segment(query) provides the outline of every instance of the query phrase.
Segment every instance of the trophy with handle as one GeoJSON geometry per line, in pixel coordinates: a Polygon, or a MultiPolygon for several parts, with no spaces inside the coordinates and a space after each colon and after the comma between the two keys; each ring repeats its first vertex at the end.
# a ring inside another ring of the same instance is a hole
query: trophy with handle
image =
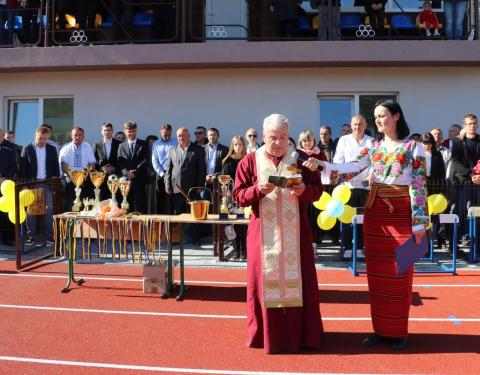
{"type": "Polygon", "coordinates": [[[82,203],[80,199],[81,190],[81,186],[84,182],[86,178],[88,172],[84,169],[68,169],[67,173],[70,178],[72,182],[75,186],[75,190],[76,198],[73,205],[72,210],[72,211],[77,212],[79,212],[82,206],[82,203]]]}
{"type": "Polygon", "coordinates": [[[118,178],[116,175],[111,175],[108,177],[107,184],[107,185],[111,193],[111,205],[118,206],[115,195],[119,187],[118,178]]]}
{"type": "Polygon", "coordinates": [[[228,175],[217,175],[218,181],[221,185],[222,195],[222,200],[220,208],[219,219],[228,219],[228,215],[229,211],[228,206],[229,184],[232,178],[228,175]]]}
{"type": "Polygon", "coordinates": [[[127,199],[128,194],[130,190],[131,185],[131,181],[126,177],[124,176],[119,179],[118,183],[120,191],[123,197],[123,200],[120,207],[126,211],[128,211],[129,207],[129,205],[127,199]]]}
{"type": "Polygon", "coordinates": [[[89,174],[90,180],[91,178],[92,183],[95,187],[94,192],[95,196],[94,211],[97,215],[101,212],[99,210],[100,198],[100,187],[102,184],[105,178],[105,172],[101,171],[90,171],[89,174]]]}

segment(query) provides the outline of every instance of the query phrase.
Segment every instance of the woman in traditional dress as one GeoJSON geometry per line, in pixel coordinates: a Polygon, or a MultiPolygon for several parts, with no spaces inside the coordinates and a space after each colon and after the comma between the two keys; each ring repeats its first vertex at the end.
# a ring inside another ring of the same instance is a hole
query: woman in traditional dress
{"type": "Polygon", "coordinates": [[[403,274],[397,276],[395,249],[414,234],[416,243],[420,243],[425,233],[425,227],[428,222],[426,210],[426,193],[425,156],[422,144],[408,139],[409,129],[399,104],[391,100],[377,102],[374,112],[375,121],[380,137],[371,147],[361,150],[356,160],[350,163],[338,164],[323,162],[311,158],[304,164],[313,170],[319,163],[331,174],[332,179],[347,180],[370,166],[369,178],[371,187],[364,210],[364,232],[366,261],[372,319],[374,334],[363,340],[362,344],[368,347],[387,341],[391,342],[394,350],[403,350],[407,347],[408,320],[412,294],[413,265],[403,274]]]}
{"type": "MultiPolygon", "coordinates": [[[[226,156],[222,161],[222,174],[230,176],[233,182],[235,181],[235,175],[239,161],[246,155],[246,145],[244,139],[239,135],[237,135],[232,138],[229,150],[226,156]]],[[[245,261],[247,257],[246,248],[246,229],[245,225],[234,225],[234,229],[236,236],[233,243],[234,251],[234,260],[238,260],[245,261]]]]}

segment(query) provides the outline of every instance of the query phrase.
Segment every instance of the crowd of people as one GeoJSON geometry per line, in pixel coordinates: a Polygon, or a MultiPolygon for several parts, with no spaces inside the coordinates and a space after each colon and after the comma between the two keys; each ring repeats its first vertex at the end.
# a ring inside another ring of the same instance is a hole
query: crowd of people
{"type": "MultiPolygon", "coordinates": [[[[315,132],[307,129],[301,132],[297,142],[290,137],[288,120],[284,115],[273,114],[265,118],[262,131],[263,142],[259,142],[259,133],[254,127],[232,138],[229,147],[220,144],[220,131],[215,128],[196,127],[193,139],[188,128],[180,127],[176,131],[167,123],[160,125],[160,138],[149,136],[148,141],[137,138],[137,124],[132,121],[124,122],[122,131],[115,134],[111,123],[102,123],[98,142],[92,147],[85,140],[85,131],[77,126],[71,130],[71,142],[60,148],[51,139],[52,127],[44,123],[35,130],[34,142],[21,148],[15,146],[14,134],[0,129],[0,178],[19,178],[41,180],[62,175],[65,181],[66,210],[70,210],[74,194],[72,182],[68,178],[68,170],[92,168],[104,171],[107,176],[115,174],[127,177],[133,183],[128,198],[131,210],[143,213],[176,214],[186,212],[187,206],[183,190],[206,199],[219,174],[229,174],[234,182],[231,198],[241,207],[252,207],[248,233],[238,227],[233,256],[238,259],[246,259],[248,249],[247,287],[247,346],[263,347],[267,353],[297,352],[302,349],[318,349],[322,344],[323,330],[319,306],[318,284],[312,247],[312,223],[308,216],[309,206],[319,199],[326,185],[348,184],[354,193],[354,206],[364,207],[364,242],[373,331],[362,343],[366,348],[386,342],[395,350],[404,350],[407,346],[409,310],[412,296],[413,265],[401,274],[397,273],[395,250],[411,236],[418,245],[425,238],[429,219],[427,201],[429,181],[438,179],[454,186],[450,200],[452,210],[457,211],[463,224],[466,216],[460,216],[480,181],[480,171],[476,166],[480,158],[480,136],[477,132],[478,120],[474,114],[465,114],[462,126],[453,123],[448,130],[448,138],[444,139],[440,127],[423,134],[411,134],[402,109],[394,100],[384,100],[374,105],[375,137],[368,135],[366,117],[358,114],[341,127],[342,136],[333,141],[330,126],[320,127],[320,141],[316,143],[315,132]],[[281,187],[270,181],[271,175],[288,175],[293,168],[303,179],[291,186],[281,187]]],[[[109,190],[102,188],[102,199],[110,198],[109,190]]],[[[84,184],[83,194],[89,194],[89,188],[84,184]]],[[[199,241],[199,237],[191,236],[191,242],[199,241]]],[[[346,230],[342,235],[351,236],[346,230]]]]}
{"type": "MultiPolygon", "coordinates": [[[[169,123],[160,125],[159,137],[150,134],[144,141],[137,138],[137,123],[129,121],[123,124],[122,130],[115,133],[111,123],[102,123],[99,138],[93,147],[85,141],[85,130],[77,126],[71,130],[71,142],[61,147],[51,140],[52,127],[45,123],[36,129],[33,142],[25,147],[15,144],[14,132],[0,130],[0,178],[18,178],[30,180],[39,180],[63,176],[65,190],[63,206],[65,211],[70,211],[75,197],[75,187],[68,177],[68,169],[92,168],[104,171],[107,177],[101,188],[101,200],[111,198],[105,181],[111,175],[126,176],[131,182],[131,189],[127,198],[131,211],[149,214],[176,214],[188,212],[188,205],[181,192],[189,192],[193,188],[192,198],[212,199],[209,192],[215,191],[215,175],[228,173],[234,183],[237,164],[246,155],[258,149],[262,143],[257,130],[253,128],[248,129],[244,136],[236,135],[224,146],[220,141],[219,129],[199,126],[194,130],[194,140],[188,128],[181,127],[175,131],[169,123]]],[[[480,137],[477,133],[478,123],[476,115],[468,114],[464,117],[463,126],[453,123],[448,130],[448,138],[444,139],[442,129],[434,128],[423,134],[414,133],[409,137],[424,144],[429,193],[444,192],[450,203],[449,210],[460,217],[459,240],[468,240],[467,211],[469,206],[477,203],[477,191],[474,184],[480,184],[480,175],[474,173],[473,169],[480,158],[480,137]]],[[[337,163],[352,162],[362,149],[371,147],[373,139],[364,116],[358,114],[340,127],[341,136],[333,140],[331,126],[320,126],[318,143],[313,130],[304,129],[296,140],[290,137],[289,144],[320,160],[337,163]]],[[[329,237],[333,245],[343,244],[346,249],[351,248],[352,235],[350,226],[344,226],[341,234],[338,225],[328,232],[319,230],[317,223],[318,211],[311,204],[309,209],[310,223],[317,245],[329,237]]],[[[363,207],[369,190],[368,173],[366,169],[357,176],[346,182],[352,191],[351,207],[363,207]]],[[[246,258],[245,234],[241,227],[236,227],[237,237],[235,258],[246,258]]],[[[93,196],[93,186],[88,179],[83,185],[81,198],[93,196]]],[[[335,185],[330,176],[322,173],[322,184],[335,185]]],[[[438,234],[439,247],[446,241],[443,226],[438,234]]],[[[196,231],[192,231],[192,242],[199,244],[202,236],[196,231]]]]}

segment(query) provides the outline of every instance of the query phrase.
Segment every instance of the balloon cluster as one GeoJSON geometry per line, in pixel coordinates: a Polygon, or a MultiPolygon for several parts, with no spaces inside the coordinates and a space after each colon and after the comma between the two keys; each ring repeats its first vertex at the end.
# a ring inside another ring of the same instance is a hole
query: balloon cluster
{"type": "Polygon", "coordinates": [[[343,223],[348,224],[352,222],[352,219],[356,212],[354,208],[346,204],[349,200],[351,196],[351,191],[349,187],[345,185],[338,185],[333,191],[331,195],[324,191],[319,200],[313,203],[314,207],[322,211],[317,218],[317,223],[320,228],[324,230],[329,230],[336,224],[337,218],[343,223]]]}
{"type": "MultiPolygon", "coordinates": [[[[9,220],[15,224],[16,222],[15,189],[15,183],[10,180],[4,180],[0,187],[0,191],[2,195],[0,199],[0,211],[8,213],[9,220]]],[[[26,218],[26,212],[25,208],[31,205],[35,200],[35,194],[29,189],[25,189],[20,191],[19,198],[19,223],[23,223],[26,218]]]]}

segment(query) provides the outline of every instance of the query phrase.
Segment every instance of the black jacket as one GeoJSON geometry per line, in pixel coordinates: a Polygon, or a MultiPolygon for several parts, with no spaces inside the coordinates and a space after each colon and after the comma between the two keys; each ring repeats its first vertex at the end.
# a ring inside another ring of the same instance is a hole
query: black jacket
{"type": "Polygon", "coordinates": [[[182,163],[182,148],[178,145],[169,149],[169,162],[165,176],[165,189],[173,191],[173,193],[181,193],[176,186],[177,184],[186,192],[193,187],[201,187],[205,186],[206,169],[205,154],[205,148],[194,144],[190,143],[182,163]]]}
{"type": "Polygon", "coordinates": [[[93,149],[96,161],[96,167],[99,169],[107,165],[109,165],[115,168],[115,173],[120,173],[117,169],[118,150],[120,142],[114,138],[112,139],[110,155],[108,159],[106,156],[106,149],[105,144],[103,138],[100,141],[96,142],[93,149]]]}
{"type": "MultiPolygon", "coordinates": [[[[34,143],[30,143],[30,144],[24,147],[21,155],[20,164],[20,177],[28,179],[36,179],[38,170],[38,166],[35,147],[34,143]]],[[[60,173],[59,168],[59,164],[57,150],[55,147],[47,143],[45,147],[46,147],[46,155],[45,164],[46,172],[46,178],[59,177],[60,173]]]]}
{"type": "MultiPolygon", "coordinates": [[[[215,165],[215,174],[221,172],[222,168],[222,162],[228,153],[229,148],[225,146],[219,143],[218,142],[215,158],[216,156],[215,165]]],[[[204,146],[205,154],[205,161],[207,168],[207,174],[208,172],[208,166],[209,148],[208,144],[204,146]]]]}
{"type": "Polygon", "coordinates": [[[125,175],[127,171],[134,170],[136,178],[132,181],[136,184],[145,183],[146,177],[146,172],[148,153],[148,145],[146,141],[137,138],[135,145],[135,149],[133,155],[131,154],[128,141],[126,141],[120,144],[118,150],[117,167],[118,173],[125,175]]]}
{"type": "Polygon", "coordinates": [[[17,166],[16,155],[12,144],[5,139],[1,145],[0,143],[0,177],[5,178],[13,178],[17,171],[17,166]]]}

